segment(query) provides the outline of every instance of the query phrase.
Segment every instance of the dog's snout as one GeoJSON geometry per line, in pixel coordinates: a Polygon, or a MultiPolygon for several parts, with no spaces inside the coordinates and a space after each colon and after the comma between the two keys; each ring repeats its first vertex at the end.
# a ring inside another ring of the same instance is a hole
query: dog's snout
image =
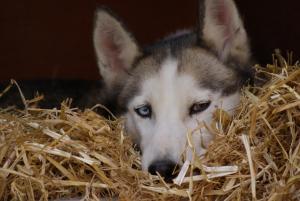
{"type": "Polygon", "coordinates": [[[149,172],[154,175],[155,174],[157,174],[157,171],[163,178],[164,176],[164,180],[168,182],[171,182],[172,180],[176,175],[174,174],[176,166],[177,166],[176,163],[173,162],[169,160],[159,160],[161,161],[156,161],[151,164],[148,169],[149,172]]]}

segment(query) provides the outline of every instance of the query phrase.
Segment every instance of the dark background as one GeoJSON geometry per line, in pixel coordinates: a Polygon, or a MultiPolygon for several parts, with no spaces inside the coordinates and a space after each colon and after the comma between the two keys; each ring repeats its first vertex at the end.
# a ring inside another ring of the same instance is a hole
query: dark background
{"type": "MultiPolygon", "coordinates": [[[[93,19],[94,11],[97,5],[106,5],[118,14],[135,36],[141,45],[150,43],[177,29],[193,27],[196,22],[197,0],[153,0],[149,1],[133,0],[48,0],[21,0],[17,1],[2,1],[0,9],[0,81],[12,78],[19,79],[50,79],[54,78],[65,79],[99,79],[93,50],[92,37],[93,19]]],[[[278,47],[284,51],[293,50],[296,56],[300,54],[300,44],[299,40],[300,32],[299,22],[300,18],[300,2],[296,0],[253,0],[249,1],[241,0],[236,0],[250,37],[254,56],[262,63],[271,62],[273,50],[278,47]]]]}

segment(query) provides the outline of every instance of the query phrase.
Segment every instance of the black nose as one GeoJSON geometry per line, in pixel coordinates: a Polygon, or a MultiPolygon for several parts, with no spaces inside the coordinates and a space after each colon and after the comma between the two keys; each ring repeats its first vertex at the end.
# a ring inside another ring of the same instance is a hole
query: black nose
{"type": "Polygon", "coordinates": [[[173,162],[169,160],[159,160],[161,161],[156,161],[151,164],[148,169],[148,170],[151,174],[155,175],[157,171],[162,177],[164,177],[165,182],[171,182],[172,180],[176,175],[174,174],[176,166],[176,163],[173,162]]]}

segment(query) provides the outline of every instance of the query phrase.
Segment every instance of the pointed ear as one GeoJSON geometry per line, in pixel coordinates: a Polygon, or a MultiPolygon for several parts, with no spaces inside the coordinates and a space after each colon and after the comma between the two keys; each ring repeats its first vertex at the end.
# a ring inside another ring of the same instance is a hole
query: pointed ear
{"type": "Polygon", "coordinates": [[[250,55],[250,51],[247,34],[244,27],[236,6],[233,0],[201,0],[200,4],[205,4],[201,7],[203,12],[202,17],[205,19],[200,19],[200,22],[202,22],[202,28],[201,32],[202,40],[217,53],[220,59],[225,62],[229,57],[237,59],[241,62],[248,62],[250,55]]]}
{"type": "Polygon", "coordinates": [[[110,88],[116,85],[120,85],[125,78],[126,80],[127,73],[130,69],[134,61],[139,55],[139,49],[134,39],[131,34],[127,32],[123,26],[111,13],[106,10],[102,9],[98,9],[96,13],[95,25],[93,38],[96,54],[98,61],[98,66],[101,74],[108,88],[110,88]]]}

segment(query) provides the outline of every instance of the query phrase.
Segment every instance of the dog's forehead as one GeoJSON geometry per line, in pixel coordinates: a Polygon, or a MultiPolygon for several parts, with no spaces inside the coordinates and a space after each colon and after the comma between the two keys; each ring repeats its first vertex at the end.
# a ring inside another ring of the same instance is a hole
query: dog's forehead
{"type": "MultiPolygon", "coordinates": [[[[150,75],[141,85],[141,90],[140,94],[145,96],[149,96],[147,98],[152,102],[162,103],[164,101],[175,104],[180,100],[186,99],[189,95],[188,96],[189,89],[193,89],[197,87],[197,83],[195,79],[189,74],[180,70],[179,62],[178,59],[170,56],[164,60],[161,64],[159,71],[150,75]]],[[[179,107],[179,105],[176,106],[179,107]]]]}
{"type": "Polygon", "coordinates": [[[202,88],[206,88],[215,91],[221,91],[225,93],[231,93],[235,92],[238,88],[237,84],[237,73],[232,67],[225,64],[220,61],[215,55],[208,51],[204,49],[200,48],[188,48],[183,50],[179,56],[181,62],[179,68],[185,73],[187,73],[194,77],[202,88]]]}
{"type": "MultiPolygon", "coordinates": [[[[154,78],[161,77],[162,74],[167,74],[172,72],[176,72],[176,76],[188,76],[194,80],[197,85],[203,89],[207,89],[213,91],[221,91],[225,89],[229,89],[236,92],[236,83],[235,72],[221,63],[217,58],[205,49],[191,47],[189,48],[185,48],[175,53],[177,54],[172,54],[171,50],[167,50],[156,52],[156,53],[143,58],[137,63],[135,67],[130,73],[130,75],[121,95],[122,105],[127,105],[129,100],[141,93],[142,87],[147,80],[154,78]],[[164,68],[170,68],[165,72],[164,68]],[[169,71],[173,68],[174,71],[169,71]]],[[[156,79],[157,82],[162,82],[164,79],[156,79]]],[[[160,85],[164,83],[154,83],[160,85]]]]}

